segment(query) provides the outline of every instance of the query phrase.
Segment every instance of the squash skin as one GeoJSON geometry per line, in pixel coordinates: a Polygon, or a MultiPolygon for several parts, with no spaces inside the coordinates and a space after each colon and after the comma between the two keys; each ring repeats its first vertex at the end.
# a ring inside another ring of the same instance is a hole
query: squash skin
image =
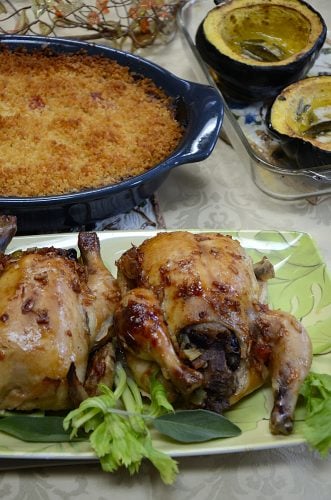
{"type": "MultiPolygon", "coordinates": [[[[279,63],[275,64],[271,63],[262,65],[254,64],[253,60],[249,63],[239,56],[235,58],[222,53],[207,39],[204,28],[204,23],[209,14],[225,5],[233,4],[233,8],[242,7],[250,4],[250,0],[232,0],[228,2],[222,2],[209,12],[198,28],[195,41],[197,49],[202,57],[212,69],[217,83],[226,98],[241,102],[254,102],[264,100],[272,100],[283,88],[305,76],[314,63],[325,41],[327,33],[327,27],[321,15],[303,0],[295,0],[299,7],[308,8],[311,13],[319,19],[321,28],[315,42],[308,50],[299,52],[290,62],[284,60],[284,64],[279,63]]],[[[277,0],[259,0],[262,5],[278,5],[277,0]]]]}
{"type": "MultiPolygon", "coordinates": [[[[323,149],[322,144],[313,138],[307,139],[301,131],[294,128],[289,128],[288,132],[280,131],[280,127],[277,122],[275,117],[273,121],[273,111],[281,99],[283,107],[287,101],[293,107],[293,101],[291,96],[297,96],[297,103],[304,98],[305,92],[312,95],[312,84],[314,88],[314,95],[318,96],[319,88],[326,87],[330,91],[328,104],[331,106],[331,75],[321,75],[323,76],[310,77],[294,83],[285,89],[278,95],[270,106],[266,115],[266,125],[269,132],[279,143],[282,149],[287,156],[294,161],[295,165],[298,169],[308,169],[322,167],[327,165],[331,165],[331,148],[330,144],[323,149]]],[[[281,109],[281,114],[287,117],[291,112],[294,117],[297,110],[290,107],[290,109],[281,109]]]]}

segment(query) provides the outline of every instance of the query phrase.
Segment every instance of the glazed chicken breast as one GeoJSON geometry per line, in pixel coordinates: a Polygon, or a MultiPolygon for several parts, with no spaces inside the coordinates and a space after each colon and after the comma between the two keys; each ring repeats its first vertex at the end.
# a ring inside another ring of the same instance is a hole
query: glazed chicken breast
{"type": "Polygon", "coordinates": [[[55,248],[33,248],[8,254],[3,253],[15,231],[15,220],[10,217],[2,217],[0,235],[0,328],[0,409],[32,410],[36,409],[57,410],[71,408],[89,395],[96,393],[98,382],[112,383],[114,360],[113,348],[109,340],[113,333],[112,329],[114,312],[119,299],[118,284],[101,260],[99,242],[96,233],[80,233],[78,237],[79,261],[75,251],[55,248]]]}
{"type": "Polygon", "coordinates": [[[277,310],[271,310],[266,303],[266,281],[274,276],[272,264],[266,258],[254,265],[251,259],[237,241],[231,237],[216,233],[195,234],[181,231],[161,234],[146,240],[138,247],[134,246],[124,253],[118,261],[118,282],[122,296],[120,306],[116,309],[114,322],[117,336],[126,355],[127,363],[137,381],[143,389],[148,390],[151,375],[159,369],[170,395],[187,407],[201,407],[221,412],[263,384],[270,376],[274,399],[270,422],[271,431],[276,434],[289,434],[293,425],[293,415],[300,386],[310,369],[312,354],[310,338],[302,325],[290,314],[277,310]]]}

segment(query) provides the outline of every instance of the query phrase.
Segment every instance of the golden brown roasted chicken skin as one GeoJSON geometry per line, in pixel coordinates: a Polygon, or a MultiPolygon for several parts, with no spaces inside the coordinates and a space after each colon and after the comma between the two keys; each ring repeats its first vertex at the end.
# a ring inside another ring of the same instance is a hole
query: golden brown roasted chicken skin
{"type": "MultiPolygon", "coordinates": [[[[106,343],[112,327],[114,310],[119,298],[116,282],[101,260],[99,242],[96,233],[80,233],[78,238],[81,260],[77,260],[73,251],[54,248],[33,249],[0,255],[0,409],[17,409],[22,410],[43,409],[56,410],[70,408],[95,391],[100,380],[112,384],[113,370],[113,353],[111,345],[106,343]]],[[[4,227],[6,221],[2,219],[1,243],[3,248],[9,241],[8,232],[11,221],[7,221],[7,237],[4,227]]]]}
{"type": "Polygon", "coordinates": [[[0,217],[0,409],[32,410],[37,409],[59,410],[76,406],[85,398],[96,393],[100,381],[112,386],[114,371],[114,349],[112,339],[125,354],[127,364],[140,386],[148,391],[151,377],[157,371],[172,398],[184,407],[202,407],[221,412],[260,386],[270,377],[274,396],[274,405],[271,413],[270,426],[272,433],[291,433],[293,416],[300,385],[310,369],[312,353],[310,340],[302,325],[290,314],[269,308],[266,303],[266,283],[273,275],[273,267],[266,257],[255,265],[236,239],[216,233],[195,234],[187,232],[162,233],[125,252],[117,263],[118,275],[116,281],[102,261],[98,236],[94,233],[80,233],[78,237],[79,259],[75,251],[52,248],[32,249],[5,254],[5,249],[17,229],[14,217],[0,217]]]}
{"type": "Polygon", "coordinates": [[[125,252],[117,263],[119,284],[122,296],[121,305],[115,313],[115,326],[117,335],[124,350],[127,354],[127,362],[138,382],[147,390],[151,374],[158,366],[170,390],[189,406],[200,406],[221,412],[261,385],[271,376],[274,399],[270,425],[272,433],[288,434],[292,429],[293,414],[300,385],[309,371],[312,356],[310,339],[302,325],[292,316],[284,312],[270,310],[265,303],[265,291],[266,281],[273,276],[273,267],[266,258],[255,265],[236,239],[216,233],[193,234],[181,231],[169,233],[162,233],[125,252]]]}

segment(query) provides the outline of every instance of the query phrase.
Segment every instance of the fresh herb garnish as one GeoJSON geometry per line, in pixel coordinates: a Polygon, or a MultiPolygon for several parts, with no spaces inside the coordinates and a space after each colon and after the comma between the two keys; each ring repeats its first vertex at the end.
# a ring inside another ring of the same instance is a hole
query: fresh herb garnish
{"type": "Polygon", "coordinates": [[[63,417],[57,416],[47,416],[18,414],[16,415],[11,415],[0,418],[0,431],[4,432],[24,441],[31,442],[65,442],[71,440],[70,433],[65,431],[63,428],[63,417]]]}
{"type": "Polygon", "coordinates": [[[163,434],[182,442],[198,442],[223,437],[235,436],[241,432],[239,428],[220,415],[208,411],[200,410],[174,412],[173,408],[167,399],[164,387],[156,378],[151,378],[150,400],[148,404],[144,403],[138,386],[126,373],[121,364],[117,364],[114,391],[101,384],[101,396],[89,398],[81,403],[80,407],[70,412],[64,420],[64,427],[67,431],[71,427],[71,436],[75,437],[79,429],[83,429],[88,434],[91,445],[99,459],[104,471],[115,471],[121,466],[125,466],[131,473],[138,472],[143,457],[149,459],[159,471],[162,479],[167,484],[171,484],[175,479],[178,472],[177,462],[168,455],[156,449],[153,444],[150,432],[150,423],[163,434]]]}
{"type": "Polygon", "coordinates": [[[64,417],[38,414],[4,414],[0,421],[0,430],[25,441],[34,442],[64,442],[72,440],[88,439],[100,462],[104,471],[113,472],[123,465],[132,474],[138,471],[143,458],[149,459],[158,470],[163,481],[167,484],[173,483],[178,472],[177,462],[167,454],[155,448],[151,436],[151,426],[164,435],[183,443],[195,443],[213,439],[237,436],[241,433],[240,429],[223,416],[207,410],[184,410],[175,412],[167,398],[165,388],[155,377],[151,377],[150,396],[147,403],[139,388],[132,378],[128,376],[121,363],[117,363],[115,381],[113,390],[105,385],[100,384],[100,395],[88,398],[64,417]]]}
{"type": "Polygon", "coordinates": [[[239,427],[223,416],[211,411],[203,410],[183,410],[173,413],[169,413],[159,417],[154,420],[153,424],[156,429],[163,434],[168,436],[179,442],[188,443],[201,442],[219,438],[232,437],[238,436],[241,432],[239,427]]]}
{"type": "Polygon", "coordinates": [[[306,378],[301,388],[300,393],[304,399],[306,413],[303,425],[303,433],[305,438],[310,446],[315,449],[324,457],[327,455],[331,447],[331,375],[325,374],[321,374],[310,372],[306,378]]]}
{"type": "Polygon", "coordinates": [[[159,471],[162,479],[167,484],[171,484],[175,480],[178,470],[176,461],[166,454],[154,448],[148,424],[146,418],[153,416],[147,412],[150,405],[155,415],[173,409],[161,392],[160,385],[154,378],[151,385],[155,386],[151,392],[152,402],[148,405],[144,404],[139,388],[133,380],[128,377],[120,362],[116,366],[115,386],[113,391],[105,385],[100,385],[101,394],[95,397],[91,397],[82,402],[78,408],[70,412],[65,418],[63,423],[65,430],[71,429],[71,436],[75,437],[81,428],[89,435],[89,440],[92,447],[99,459],[103,470],[110,472],[114,471],[123,465],[132,474],[138,471],[143,458],[148,458],[159,471]]]}
{"type": "MultiPolygon", "coordinates": [[[[36,413],[31,415],[8,412],[0,412],[0,431],[29,442],[64,442],[74,440],[89,440],[91,445],[99,459],[103,470],[111,472],[124,465],[131,474],[138,472],[143,458],[149,459],[159,471],[162,479],[167,484],[173,483],[178,472],[177,463],[171,457],[154,447],[150,431],[152,425],[162,434],[182,443],[195,443],[219,438],[234,437],[241,433],[240,428],[221,415],[205,410],[185,410],[175,411],[168,400],[163,385],[155,378],[151,378],[150,399],[146,404],[136,383],[128,376],[120,363],[116,367],[115,387],[113,391],[104,385],[100,385],[101,395],[85,399],[77,409],[72,411],[65,417],[36,413]]],[[[300,394],[305,404],[305,418],[302,424],[302,432],[309,445],[323,456],[327,455],[331,447],[331,375],[310,372],[301,387],[300,394]]]]}

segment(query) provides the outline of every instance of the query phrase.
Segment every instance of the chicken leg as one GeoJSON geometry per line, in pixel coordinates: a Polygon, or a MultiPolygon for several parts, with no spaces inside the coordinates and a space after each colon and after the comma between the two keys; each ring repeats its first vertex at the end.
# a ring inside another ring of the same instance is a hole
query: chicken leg
{"type": "Polygon", "coordinates": [[[291,434],[293,427],[293,416],[298,397],[300,387],[309,372],[312,358],[312,348],[311,341],[304,327],[290,314],[280,311],[269,311],[261,314],[261,319],[264,324],[263,333],[267,342],[271,343],[272,347],[269,367],[270,371],[274,401],[270,422],[270,429],[273,434],[291,434]]]}
{"type": "Polygon", "coordinates": [[[147,361],[155,361],[160,368],[165,379],[170,379],[174,385],[182,394],[188,394],[201,385],[202,381],[202,375],[198,372],[188,367],[181,362],[176,353],[167,333],[167,328],[157,302],[156,298],[151,290],[140,288],[136,288],[127,293],[122,301],[121,306],[115,315],[116,331],[119,339],[123,346],[131,352],[140,358],[147,361]]]}

